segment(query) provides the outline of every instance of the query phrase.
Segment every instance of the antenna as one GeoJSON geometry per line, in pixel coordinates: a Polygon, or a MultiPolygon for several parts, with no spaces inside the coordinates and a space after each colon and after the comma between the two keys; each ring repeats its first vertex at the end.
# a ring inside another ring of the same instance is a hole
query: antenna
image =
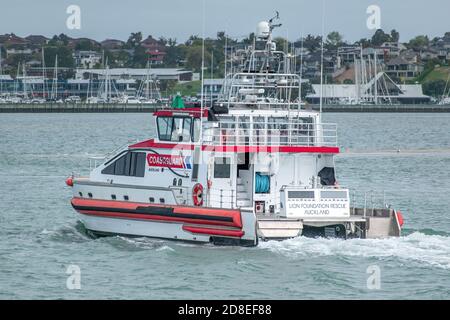
{"type": "Polygon", "coordinates": [[[322,27],[321,46],[321,71],[320,75],[321,79],[320,84],[320,106],[319,110],[321,114],[322,113],[323,101],[323,72],[324,52],[324,14],[325,4],[324,0],[322,0],[322,27]]]}
{"type": "Polygon", "coordinates": [[[300,61],[300,82],[299,97],[299,101],[300,107],[301,109],[302,91],[302,86],[303,68],[303,59],[304,41],[304,33],[302,29],[301,44],[300,61]]]}
{"type": "MultiPolygon", "coordinates": [[[[200,112],[201,110],[200,119],[200,138],[199,140],[201,145],[203,142],[203,120],[204,98],[204,79],[205,47],[205,9],[206,5],[205,0],[203,0],[202,5],[202,53],[201,74],[201,91],[200,112]]],[[[200,150],[202,149],[201,147],[200,150]]]]}

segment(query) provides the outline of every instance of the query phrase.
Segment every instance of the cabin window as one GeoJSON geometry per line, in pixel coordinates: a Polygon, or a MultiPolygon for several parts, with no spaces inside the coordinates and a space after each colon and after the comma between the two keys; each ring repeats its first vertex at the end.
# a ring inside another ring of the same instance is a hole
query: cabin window
{"type": "Polygon", "coordinates": [[[184,118],[183,120],[182,139],[183,142],[187,142],[191,141],[191,134],[192,118],[184,118]]]}
{"type": "Polygon", "coordinates": [[[230,178],[231,176],[231,162],[229,157],[216,157],[214,160],[214,178],[230,178]]]}
{"type": "Polygon", "coordinates": [[[102,174],[116,175],[127,176],[140,177],[144,177],[145,171],[146,153],[142,152],[128,152],[117,159],[102,170],[102,174]]]}
{"type": "MultiPolygon", "coordinates": [[[[193,161],[193,168],[191,176],[192,181],[197,181],[198,177],[199,168],[200,156],[200,149],[199,147],[195,147],[193,161]]],[[[195,125],[195,120],[194,123],[195,125]]]]}
{"type": "Polygon", "coordinates": [[[187,142],[191,141],[191,136],[192,118],[188,117],[157,117],[157,123],[159,140],[163,141],[182,142],[187,142]]]}
{"type": "Polygon", "coordinates": [[[158,117],[157,120],[157,127],[159,136],[159,140],[166,141],[170,141],[171,139],[172,130],[173,122],[173,118],[171,117],[158,117]]]}
{"type": "Polygon", "coordinates": [[[193,122],[192,139],[193,142],[198,142],[200,138],[201,124],[201,122],[199,118],[195,118],[193,122]]]}
{"type": "Polygon", "coordinates": [[[154,197],[150,197],[149,199],[150,203],[154,203],[155,201],[154,197]]]}

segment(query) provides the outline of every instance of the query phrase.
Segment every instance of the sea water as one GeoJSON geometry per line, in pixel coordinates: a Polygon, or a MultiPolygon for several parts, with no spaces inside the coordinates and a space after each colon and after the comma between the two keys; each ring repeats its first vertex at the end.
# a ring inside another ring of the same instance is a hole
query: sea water
{"type": "Polygon", "coordinates": [[[450,299],[450,114],[410,114],[328,113],[323,116],[325,122],[338,123],[340,154],[335,161],[340,185],[359,191],[377,190],[383,198],[365,198],[367,204],[386,202],[404,213],[405,227],[402,237],[376,240],[350,240],[297,238],[280,242],[262,242],[257,248],[217,247],[143,238],[111,237],[95,239],[87,235],[70,204],[71,190],[63,181],[72,173],[88,174],[89,170],[89,157],[104,154],[134,139],[146,139],[155,134],[150,114],[0,114],[0,299],[258,299],[450,299]],[[72,285],[73,270],[77,270],[78,287],[72,285]]]}

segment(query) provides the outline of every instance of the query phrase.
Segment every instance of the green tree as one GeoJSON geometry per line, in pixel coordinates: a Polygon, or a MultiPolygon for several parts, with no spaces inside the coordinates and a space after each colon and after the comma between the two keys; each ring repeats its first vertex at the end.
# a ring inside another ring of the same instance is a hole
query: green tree
{"type": "Polygon", "coordinates": [[[378,29],[374,34],[371,40],[372,45],[376,46],[380,46],[381,45],[385,42],[390,42],[391,40],[391,36],[383,31],[382,29],[378,29]]]}
{"type": "MultiPolygon", "coordinates": [[[[199,72],[201,71],[202,59],[202,46],[190,46],[192,47],[188,47],[186,55],[186,67],[195,71],[195,72],[199,72]]],[[[205,66],[207,65],[207,61],[211,61],[211,57],[210,53],[205,50],[205,66]]]]}
{"type": "Polygon", "coordinates": [[[93,42],[88,39],[81,39],[77,44],[75,47],[75,50],[92,51],[99,51],[100,49],[100,47],[95,45],[93,42]]]}
{"type": "Polygon", "coordinates": [[[428,81],[423,84],[423,88],[424,94],[432,96],[437,98],[443,95],[446,87],[446,81],[442,80],[434,80],[432,81],[428,81]]]}
{"type": "Polygon", "coordinates": [[[394,29],[392,30],[391,31],[391,35],[390,33],[391,41],[394,42],[399,42],[400,38],[400,33],[398,32],[394,29]]]}
{"type": "Polygon", "coordinates": [[[310,34],[309,34],[304,38],[303,43],[304,48],[308,49],[310,52],[314,52],[320,49],[321,47],[322,36],[314,36],[310,34]]]}
{"type": "Polygon", "coordinates": [[[363,38],[359,40],[356,44],[358,44],[364,48],[367,48],[371,46],[372,44],[371,39],[363,38]]]}
{"type": "Polygon", "coordinates": [[[139,45],[134,50],[134,54],[132,60],[132,67],[138,68],[142,68],[146,66],[148,59],[148,55],[145,48],[139,45]]]}
{"type": "Polygon", "coordinates": [[[412,39],[411,39],[407,45],[408,48],[416,50],[419,50],[423,48],[428,46],[429,42],[429,40],[428,36],[424,35],[419,35],[412,39]]]}
{"type": "Polygon", "coordinates": [[[46,46],[44,51],[44,55],[45,65],[48,67],[55,67],[56,56],[58,56],[58,67],[71,68],[75,68],[75,63],[73,57],[73,51],[67,47],[62,45],[60,46],[46,46]]]}
{"type": "Polygon", "coordinates": [[[343,36],[338,32],[336,31],[332,31],[334,32],[329,33],[327,37],[326,43],[329,47],[334,48],[336,48],[343,45],[344,44],[343,40],[343,36]]]}
{"type": "Polygon", "coordinates": [[[129,49],[133,49],[139,46],[143,39],[142,32],[133,32],[129,37],[126,43],[126,47],[129,49]]]}

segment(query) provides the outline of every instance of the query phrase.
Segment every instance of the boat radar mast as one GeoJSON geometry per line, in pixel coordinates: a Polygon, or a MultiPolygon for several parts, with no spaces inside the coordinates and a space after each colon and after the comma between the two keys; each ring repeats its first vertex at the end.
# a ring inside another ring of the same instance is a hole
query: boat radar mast
{"type": "Polygon", "coordinates": [[[267,21],[262,21],[257,25],[256,36],[258,39],[262,40],[266,40],[266,50],[271,51],[275,51],[276,49],[276,45],[272,40],[272,32],[274,29],[282,26],[282,24],[273,24],[274,19],[275,20],[279,20],[280,19],[278,10],[277,12],[276,10],[276,15],[272,18],[267,21]]]}

